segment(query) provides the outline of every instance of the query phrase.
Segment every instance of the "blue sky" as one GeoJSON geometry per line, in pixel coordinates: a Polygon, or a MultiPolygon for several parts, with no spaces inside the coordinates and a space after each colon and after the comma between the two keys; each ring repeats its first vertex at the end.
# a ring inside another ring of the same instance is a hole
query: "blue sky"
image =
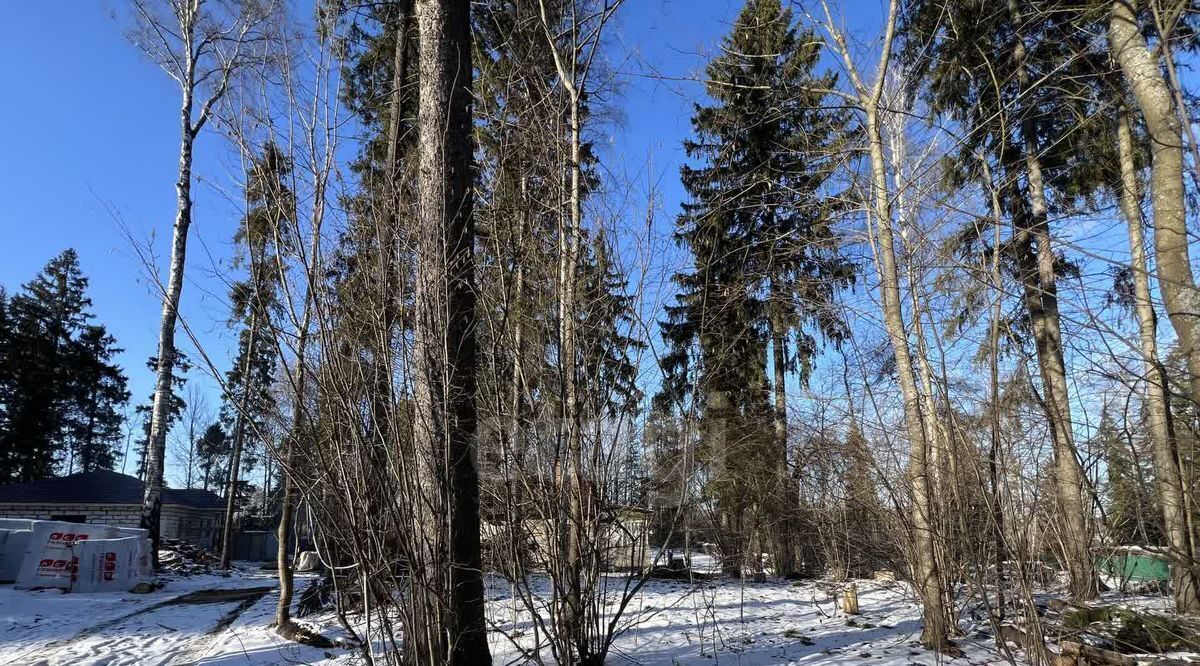
{"type": "MultiPolygon", "coordinates": [[[[3,107],[4,120],[0,130],[0,196],[4,203],[0,211],[0,282],[11,290],[34,275],[51,257],[69,246],[77,249],[90,283],[95,312],[127,351],[123,359],[135,396],[147,394],[152,383],[142,363],[154,350],[160,299],[152,294],[122,226],[140,243],[151,241],[160,256],[167,249],[175,207],[174,182],[178,159],[178,89],[172,81],[125,41],[123,25],[100,2],[4,3],[0,10],[0,25],[5,26],[0,42],[0,84],[10,95],[3,107]]],[[[214,134],[206,134],[197,150],[196,222],[191,246],[192,284],[210,282],[214,262],[227,259],[237,213],[209,183],[230,184],[233,172],[227,167],[227,145],[214,134]]],[[[213,296],[190,288],[185,295],[189,312],[216,311],[213,296]]]]}
{"type": "MultiPolygon", "coordinates": [[[[175,205],[174,190],[178,148],[178,89],[172,81],[125,39],[125,20],[115,13],[120,4],[78,0],[67,2],[0,2],[0,64],[0,114],[0,284],[13,291],[36,274],[49,259],[69,246],[77,249],[90,284],[95,313],[126,351],[121,357],[136,402],[146,399],[153,382],[143,362],[155,349],[161,301],[152,291],[123,228],[138,243],[151,242],[163,272],[175,205]]],[[[623,79],[619,121],[608,129],[611,143],[601,151],[607,162],[644,175],[646,159],[651,159],[661,205],[660,223],[669,225],[683,195],[677,171],[683,156],[680,143],[688,134],[692,100],[703,94],[700,84],[685,79],[698,75],[743,3],[738,0],[628,0],[613,28],[610,52],[623,79]]],[[[233,149],[216,133],[207,129],[196,149],[195,214],[182,310],[215,358],[228,358],[230,334],[224,323],[225,278],[239,211],[226,200],[237,179],[233,149]]],[[[196,371],[191,380],[214,394],[213,383],[196,371]]],[[[879,0],[862,2],[870,18],[879,15],[879,0]]]]}
{"type": "MultiPolygon", "coordinates": [[[[13,291],[34,276],[48,260],[69,246],[78,250],[98,320],[105,324],[126,352],[118,359],[128,375],[135,402],[147,399],[153,382],[144,360],[154,352],[161,300],[151,293],[143,270],[122,227],[140,243],[151,242],[160,257],[167,249],[175,204],[174,183],[178,157],[178,91],[175,83],[125,40],[125,27],[107,2],[0,3],[0,86],[4,91],[0,129],[0,284],[13,291]]],[[[229,182],[232,171],[222,164],[227,147],[215,134],[203,137],[197,151],[197,173],[204,182],[198,185],[185,309],[218,344],[226,329],[220,320],[222,285],[211,277],[228,255],[237,213],[206,182],[229,182]]]]}

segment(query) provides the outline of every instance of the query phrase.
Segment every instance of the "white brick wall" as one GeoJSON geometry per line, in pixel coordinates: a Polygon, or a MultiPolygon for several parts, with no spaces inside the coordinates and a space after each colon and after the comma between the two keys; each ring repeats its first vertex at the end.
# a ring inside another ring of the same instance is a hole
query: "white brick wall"
{"type": "Polygon", "coordinates": [[[217,509],[202,510],[173,505],[167,505],[163,507],[160,524],[163,536],[182,540],[210,550],[215,550],[218,544],[220,529],[223,518],[223,510],[217,509]]]}
{"type": "Polygon", "coordinates": [[[86,516],[86,522],[126,527],[138,527],[140,520],[140,507],[136,505],[63,504],[7,504],[0,504],[0,517],[9,518],[23,518],[48,520],[55,516],[86,516]]]}
{"type": "MultiPolygon", "coordinates": [[[[140,527],[141,505],[73,504],[28,504],[0,503],[0,518],[19,518],[49,520],[56,516],[86,516],[86,523],[111,525],[121,527],[140,527]]],[[[196,509],[174,505],[164,505],[160,519],[160,529],[163,537],[180,539],[207,549],[213,549],[216,545],[224,512],[219,509],[196,509]]]]}

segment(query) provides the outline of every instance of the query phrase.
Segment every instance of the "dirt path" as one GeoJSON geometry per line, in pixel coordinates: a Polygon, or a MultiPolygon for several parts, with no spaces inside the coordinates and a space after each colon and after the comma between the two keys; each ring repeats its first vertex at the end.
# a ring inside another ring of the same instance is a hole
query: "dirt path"
{"type": "Polygon", "coordinates": [[[145,664],[157,666],[194,663],[206,650],[219,633],[230,625],[253,604],[277,588],[272,585],[251,588],[206,590],[184,594],[89,627],[69,638],[38,646],[16,657],[14,664],[36,666],[75,665],[114,666],[145,664]]]}

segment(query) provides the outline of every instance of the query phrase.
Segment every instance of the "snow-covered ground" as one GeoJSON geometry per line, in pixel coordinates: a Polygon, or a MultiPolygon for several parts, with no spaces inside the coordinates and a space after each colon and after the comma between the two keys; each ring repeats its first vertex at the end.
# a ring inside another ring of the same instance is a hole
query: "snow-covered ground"
{"type": "Polygon", "coordinates": [[[0,662],[3,666],[30,665],[86,665],[245,664],[318,663],[324,653],[280,640],[269,630],[276,598],[274,573],[241,566],[232,576],[204,575],[169,579],[162,589],[146,594],[123,593],[67,594],[57,590],[19,591],[10,585],[0,586],[0,662]],[[210,602],[208,592],[218,592],[210,602]]]}
{"type": "MultiPolygon", "coordinates": [[[[816,582],[746,584],[725,580],[695,584],[653,580],[630,599],[609,662],[668,666],[679,664],[876,664],[882,666],[929,665],[945,661],[917,646],[919,609],[901,584],[859,581],[861,615],[849,617],[838,610],[833,597],[837,587],[816,582]]],[[[245,664],[356,664],[356,653],[348,649],[318,650],[282,640],[270,629],[277,593],[258,589],[274,584],[271,573],[245,569],[230,577],[200,576],[169,581],[164,589],[148,594],[63,594],[57,591],[22,591],[0,586],[0,666],[37,665],[197,664],[230,666],[245,664]],[[232,591],[227,599],[200,603],[179,603],[178,598],[201,591],[232,591]]],[[[490,579],[488,593],[492,648],[496,664],[523,664],[521,649],[532,645],[533,631],[529,616],[513,603],[508,584],[490,579]]],[[[1003,663],[986,638],[961,641],[967,657],[953,662],[964,666],[1003,663]]],[[[320,629],[330,635],[338,633],[329,617],[320,629]]],[[[615,577],[608,581],[615,591],[623,587],[625,580],[615,577]]]]}
{"type": "MultiPolygon", "coordinates": [[[[618,626],[623,630],[614,645],[608,662],[664,666],[725,663],[746,666],[777,664],[876,664],[882,666],[927,665],[946,661],[918,647],[920,610],[902,585],[858,581],[861,615],[847,616],[838,609],[833,593],[837,586],[816,582],[743,584],[727,579],[696,584],[668,581],[652,581],[635,594],[618,626]]],[[[532,643],[532,630],[527,613],[517,613],[517,623],[512,622],[511,601],[507,595],[489,595],[490,609],[498,630],[492,633],[492,648],[495,664],[522,664],[516,643],[527,649],[532,643]]],[[[966,658],[954,663],[976,665],[1003,663],[988,640],[963,640],[966,658]]]]}

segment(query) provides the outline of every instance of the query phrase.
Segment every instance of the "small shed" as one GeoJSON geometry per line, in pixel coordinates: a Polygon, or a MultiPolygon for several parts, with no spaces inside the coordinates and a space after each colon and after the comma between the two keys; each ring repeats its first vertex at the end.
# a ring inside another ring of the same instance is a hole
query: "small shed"
{"type": "MultiPolygon", "coordinates": [[[[144,484],[138,478],[107,470],[101,470],[61,477],[14,484],[0,485],[0,518],[43,520],[137,528],[140,524],[144,484]]],[[[209,490],[163,488],[160,532],[163,537],[178,539],[199,547],[211,550],[217,546],[224,512],[224,499],[209,490]]]]}
{"type": "Polygon", "coordinates": [[[1145,548],[1134,546],[1120,546],[1105,549],[1096,559],[1097,570],[1103,576],[1117,583],[1116,587],[1121,588],[1127,583],[1167,583],[1171,578],[1169,561],[1165,555],[1145,548]]]}

